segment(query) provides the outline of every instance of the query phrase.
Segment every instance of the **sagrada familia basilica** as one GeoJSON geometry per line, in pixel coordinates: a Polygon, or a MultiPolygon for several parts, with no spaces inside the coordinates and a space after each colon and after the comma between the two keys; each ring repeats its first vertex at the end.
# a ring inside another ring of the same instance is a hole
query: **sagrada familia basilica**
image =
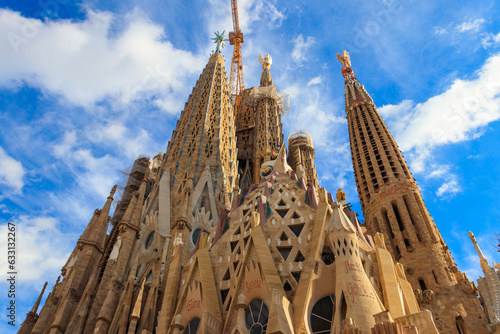
{"type": "Polygon", "coordinates": [[[311,135],[305,131],[293,132],[285,143],[281,120],[284,105],[271,77],[271,56],[260,57],[262,68],[260,85],[241,91],[233,108],[224,59],[219,49],[223,39],[217,38],[217,50],[211,55],[181,113],[166,152],[150,158],[141,155],[135,160],[122,195],[111,217],[110,210],[116,191],[114,186],[102,209],[97,208],[38,314],[41,295],[19,330],[23,334],[101,333],[124,334],[264,334],[320,334],[390,333],[421,334],[445,333],[474,334],[500,332],[500,284],[497,271],[481,258],[486,277],[480,283],[483,306],[476,287],[457,267],[441,235],[425,205],[418,187],[394,139],[380,116],[372,99],[355,75],[347,52],[338,55],[345,84],[345,107],[355,180],[366,223],[362,224],[346,202],[346,195],[340,188],[333,194],[319,184],[314,160],[315,152],[311,135]]]}

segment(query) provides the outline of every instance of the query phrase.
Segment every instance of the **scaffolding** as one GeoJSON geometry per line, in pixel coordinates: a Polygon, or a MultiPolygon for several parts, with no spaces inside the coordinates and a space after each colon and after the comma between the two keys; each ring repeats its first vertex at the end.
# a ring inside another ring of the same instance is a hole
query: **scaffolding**
{"type": "Polygon", "coordinates": [[[289,150],[291,145],[292,146],[296,146],[301,148],[302,149],[310,149],[314,150],[313,142],[311,134],[308,131],[299,129],[299,130],[294,131],[289,135],[288,140],[289,150]]]}
{"type": "Polygon", "coordinates": [[[263,99],[268,98],[276,100],[279,107],[281,116],[285,116],[290,110],[290,99],[289,94],[283,91],[278,89],[274,84],[269,86],[259,87],[253,87],[246,90],[246,93],[243,98],[245,103],[252,106],[256,106],[257,102],[263,99]]]}
{"type": "Polygon", "coordinates": [[[119,222],[122,218],[129,204],[132,197],[134,191],[138,190],[148,168],[149,168],[150,158],[145,155],[141,155],[137,157],[132,165],[124,170],[122,170],[122,174],[124,179],[124,183],[118,186],[118,190],[121,195],[113,215],[111,219],[111,224],[114,225],[119,222]]]}

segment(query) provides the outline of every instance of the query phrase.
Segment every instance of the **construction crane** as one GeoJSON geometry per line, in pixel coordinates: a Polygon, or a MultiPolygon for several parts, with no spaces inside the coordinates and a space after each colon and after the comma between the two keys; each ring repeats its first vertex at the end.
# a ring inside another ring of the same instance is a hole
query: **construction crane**
{"type": "Polygon", "coordinates": [[[229,33],[229,39],[230,45],[234,45],[234,48],[231,65],[230,81],[231,99],[232,105],[236,109],[239,104],[239,100],[244,89],[243,70],[242,60],[241,53],[241,45],[244,41],[244,37],[239,27],[237,0],[231,0],[231,10],[232,12],[233,28],[235,30],[229,33]]]}

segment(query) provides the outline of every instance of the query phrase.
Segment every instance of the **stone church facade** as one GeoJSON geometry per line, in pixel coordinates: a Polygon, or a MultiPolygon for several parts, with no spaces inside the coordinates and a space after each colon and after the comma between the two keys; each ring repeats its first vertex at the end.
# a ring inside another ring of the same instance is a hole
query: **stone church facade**
{"type": "Polygon", "coordinates": [[[179,334],[342,333],[487,333],[487,319],[477,296],[477,289],[457,267],[427,209],[398,147],[377,111],[372,99],[354,75],[348,54],[338,55],[345,80],[346,109],[355,177],[366,223],[361,225],[345,200],[347,195],[340,189],[333,195],[319,184],[314,161],[314,146],[310,135],[302,130],[289,136],[287,154],[281,122],[283,104],[272,81],[270,56],[264,57],[260,86],[244,90],[236,108],[232,108],[224,59],[218,48],[209,59],[184,107],[165,153],[152,158],[139,157],[135,160],[122,196],[112,216],[110,210],[116,189],[115,185],[102,209],[96,210],[38,314],[40,297],[18,333],[49,334],[76,333],[149,334],[179,334]]]}

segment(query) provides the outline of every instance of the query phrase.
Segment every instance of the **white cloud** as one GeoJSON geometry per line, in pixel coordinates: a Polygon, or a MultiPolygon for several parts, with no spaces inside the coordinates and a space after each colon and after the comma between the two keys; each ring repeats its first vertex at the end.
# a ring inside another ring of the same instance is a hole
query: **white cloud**
{"type": "Polygon", "coordinates": [[[292,52],[292,58],[295,62],[299,64],[307,60],[307,52],[315,42],[315,40],[312,36],[308,36],[305,40],[302,34],[300,34],[293,40],[294,46],[292,52]]]}
{"type": "Polygon", "coordinates": [[[477,78],[469,80],[456,79],[446,91],[441,94],[432,97],[422,103],[416,104],[412,101],[406,100],[397,105],[384,106],[380,109],[402,149],[407,150],[415,148],[431,148],[437,145],[459,142],[480,136],[482,127],[500,118],[500,80],[498,76],[500,72],[500,53],[489,58],[478,72],[477,78]]]}
{"type": "MultiPolygon", "coordinates": [[[[54,271],[59,271],[65,263],[77,236],[72,234],[66,236],[61,230],[58,220],[52,217],[42,216],[22,216],[10,222],[15,224],[17,240],[16,253],[17,257],[16,270],[24,285],[34,285],[38,286],[43,279],[47,279],[54,271]]],[[[0,238],[0,248],[3,254],[7,254],[7,238],[0,238]]],[[[0,266],[7,269],[7,258],[3,255],[0,259],[0,266]]],[[[7,224],[0,226],[0,231],[3,235],[7,236],[7,224]]]]}
{"type": "Polygon", "coordinates": [[[433,171],[429,174],[429,177],[442,177],[450,173],[450,167],[447,165],[440,165],[435,167],[433,171]]]}
{"type": "Polygon", "coordinates": [[[62,141],[58,144],[53,145],[53,153],[56,158],[64,158],[66,154],[70,154],[71,150],[77,145],[77,139],[76,132],[74,131],[66,131],[63,136],[62,141]]]}
{"type": "Polygon", "coordinates": [[[315,77],[308,82],[307,86],[316,85],[321,84],[322,83],[322,79],[321,75],[316,77],[315,77]]]}
{"type": "Polygon", "coordinates": [[[109,97],[113,97],[112,102],[126,103],[139,97],[144,98],[144,94],[148,95],[177,93],[186,89],[188,76],[197,74],[203,65],[204,58],[182,50],[176,49],[170,42],[163,39],[165,34],[162,27],[154,24],[136,13],[125,17],[125,30],[110,34],[111,27],[116,18],[110,12],[88,11],[86,19],[81,21],[60,20],[56,21],[44,21],[23,17],[17,12],[5,9],[0,9],[0,34],[9,37],[0,40],[0,86],[11,87],[25,83],[51,93],[62,96],[67,100],[78,105],[88,106],[109,97]]]}
{"type": "Polygon", "coordinates": [[[24,185],[24,181],[25,171],[21,163],[8,155],[1,146],[0,149],[0,184],[5,185],[9,187],[14,189],[17,193],[21,192],[24,185]]]}
{"type": "MultiPolygon", "coordinates": [[[[253,22],[258,21],[267,22],[269,28],[280,27],[286,16],[275,7],[274,1],[254,0],[245,0],[243,1],[238,1],[238,9],[240,28],[244,33],[248,33],[252,31],[251,26],[253,22]]],[[[222,7],[227,13],[227,7],[230,5],[226,2],[222,2],[222,7]]],[[[230,26],[232,27],[232,22],[230,26]]]]}
{"type": "Polygon", "coordinates": [[[456,175],[450,171],[449,166],[435,163],[432,152],[435,147],[440,145],[459,142],[476,138],[482,135],[485,126],[491,122],[500,119],[500,80],[497,75],[500,71],[500,54],[490,57],[478,72],[476,78],[467,80],[456,79],[446,91],[430,98],[426,101],[418,104],[410,100],[405,100],[396,105],[387,105],[380,108],[379,112],[385,120],[399,145],[405,153],[414,173],[425,173],[425,177],[437,178],[442,180],[443,184],[437,189],[436,196],[443,198],[450,198],[462,191],[456,175]]]}
{"type": "Polygon", "coordinates": [[[441,185],[436,192],[437,197],[452,197],[456,194],[462,190],[457,181],[453,179],[441,185]]]}
{"type": "Polygon", "coordinates": [[[328,149],[335,138],[331,137],[332,130],[338,126],[345,126],[345,118],[336,116],[337,112],[332,111],[331,107],[334,103],[330,101],[330,104],[322,94],[321,89],[317,85],[307,89],[298,82],[293,85],[285,88],[284,91],[291,95],[291,103],[295,111],[287,115],[283,120],[289,130],[292,131],[299,129],[303,129],[309,131],[312,135],[315,148],[324,147],[328,149]]]}
{"type": "Polygon", "coordinates": [[[488,34],[480,40],[483,46],[485,49],[497,44],[500,43],[500,33],[496,34],[488,34]]]}
{"type": "Polygon", "coordinates": [[[465,21],[457,26],[456,29],[458,32],[475,31],[477,32],[481,26],[485,21],[485,19],[481,18],[477,18],[479,19],[468,20],[470,21],[465,21]]]}
{"type": "Polygon", "coordinates": [[[447,30],[444,28],[439,26],[435,26],[437,27],[434,27],[434,33],[438,35],[443,35],[447,33],[447,30]]]}
{"type": "MultiPolygon", "coordinates": [[[[118,175],[117,171],[124,167],[118,157],[107,154],[100,157],[96,157],[96,153],[91,150],[93,143],[85,136],[84,132],[78,132],[73,131],[65,133],[59,142],[52,144],[52,151],[55,158],[59,159],[60,170],[68,169],[76,180],[80,190],[84,190],[90,194],[94,195],[98,195],[102,198],[106,198],[112,186],[118,175]]],[[[130,144],[136,146],[131,148],[132,155],[138,148],[134,140],[129,139],[124,136],[125,128],[115,132],[112,129],[108,131],[108,136],[115,136],[115,140],[122,145],[130,144]]],[[[95,143],[102,144],[105,137],[100,137],[95,143]]],[[[120,129],[120,125],[114,127],[120,129]]]]}
{"type": "Polygon", "coordinates": [[[138,155],[146,152],[150,149],[151,140],[147,131],[143,129],[139,130],[138,133],[132,133],[123,123],[112,121],[102,129],[102,141],[109,141],[119,147],[122,153],[132,159],[138,155]]]}

